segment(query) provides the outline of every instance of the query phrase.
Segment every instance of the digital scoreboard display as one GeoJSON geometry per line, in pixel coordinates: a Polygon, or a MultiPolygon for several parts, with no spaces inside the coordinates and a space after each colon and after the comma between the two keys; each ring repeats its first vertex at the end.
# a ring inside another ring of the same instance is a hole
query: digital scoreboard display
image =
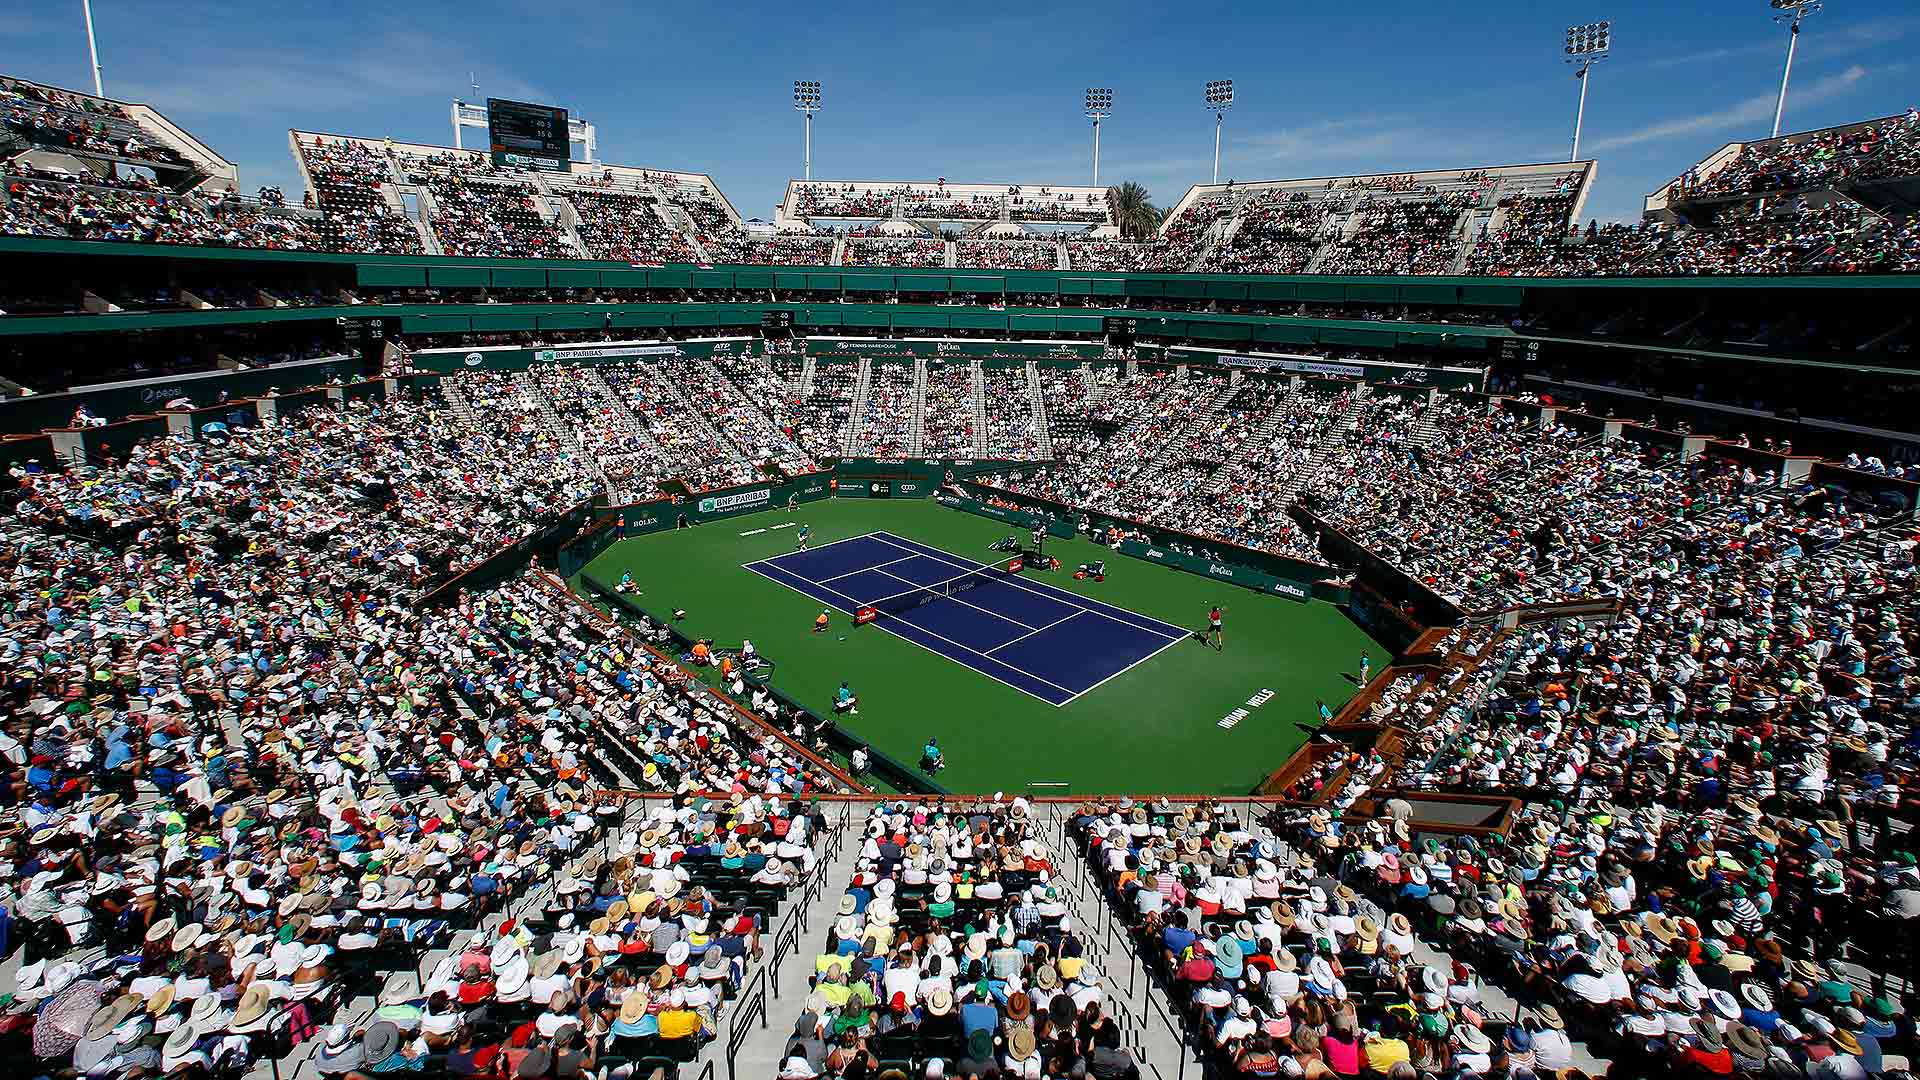
{"type": "Polygon", "coordinates": [[[496,164],[565,166],[570,157],[568,114],[564,108],[489,98],[487,104],[490,151],[496,164]]]}

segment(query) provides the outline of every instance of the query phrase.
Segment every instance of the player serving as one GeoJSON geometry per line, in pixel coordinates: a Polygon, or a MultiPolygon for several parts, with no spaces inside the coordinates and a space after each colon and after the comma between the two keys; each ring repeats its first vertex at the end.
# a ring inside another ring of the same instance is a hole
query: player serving
{"type": "Polygon", "coordinates": [[[1224,607],[1217,604],[1210,609],[1208,616],[1208,627],[1206,643],[1218,651],[1223,651],[1223,623],[1224,607]]]}

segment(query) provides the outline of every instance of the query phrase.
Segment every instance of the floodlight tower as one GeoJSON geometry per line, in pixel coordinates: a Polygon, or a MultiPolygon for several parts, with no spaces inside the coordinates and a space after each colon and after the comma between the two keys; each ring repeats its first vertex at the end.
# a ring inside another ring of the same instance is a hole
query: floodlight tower
{"type": "Polygon", "coordinates": [[[1205,107],[1215,115],[1216,121],[1213,166],[1213,184],[1219,184],[1219,168],[1221,144],[1221,135],[1224,112],[1232,107],[1234,99],[1234,85],[1232,79],[1208,81],[1205,85],[1204,94],[1205,107]]]}
{"type": "Polygon", "coordinates": [[[1593,65],[1606,59],[1610,54],[1610,21],[1601,21],[1567,28],[1564,49],[1566,62],[1575,66],[1575,76],[1580,82],[1579,102],[1570,161],[1577,161],[1590,73],[1593,65]]]}
{"type": "Polygon", "coordinates": [[[1092,120],[1093,134],[1093,186],[1099,186],[1099,156],[1101,120],[1112,114],[1113,105],[1113,92],[1111,88],[1088,88],[1085,92],[1085,115],[1092,120]]]}
{"type": "Polygon", "coordinates": [[[99,64],[90,0],[82,0],[83,16],[87,38],[90,64],[96,97],[104,97],[100,62],[99,64]]]}
{"type": "Polygon", "coordinates": [[[1774,13],[1774,22],[1788,23],[1790,27],[1789,45],[1772,128],[1772,137],[1778,137],[1781,131],[1784,109],[1797,41],[1801,31],[1801,22],[1806,18],[1822,10],[1823,0],[1769,0],[1774,13]]]}
{"type": "Polygon", "coordinates": [[[803,113],[804,119],[803,163],[803,179],[811,179],[811,123],[814,113],[820,110],[822,98],[821,83],[817,81],[794,81],[793,86],[793,101],[795,109],[803,113]]]}

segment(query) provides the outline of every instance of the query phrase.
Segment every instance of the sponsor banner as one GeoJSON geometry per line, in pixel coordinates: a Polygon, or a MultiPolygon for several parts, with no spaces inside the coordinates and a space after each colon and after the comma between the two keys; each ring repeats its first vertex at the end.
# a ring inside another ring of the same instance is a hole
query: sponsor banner
{"type": "Polygon", "coordinates": [[[846,356],[874,356],[958,360],[987,359],[1093,361],[1105,359],[1105,346],[1095,343],[929,339],[893,340],[866,338],[839,338],[809,337],[804,345],[807,355],[819,357],[846,356]]]}
{"type": "Polygon", "coordinates": [[[518,371],[535,364],[590,365],[629,359],[700,359],[716,356],[751,356],[761,354],[761,343],[755,339],[729,338],[666,343],[658,342],[613,343],[600,346],[541,348],[535,349],[497,348],[436,349],[420,350],[412,355],[411,362],[417,370],[444,373],[468,369],[518,371]]]}
{"type": "Polygon", "coordinates": [[[1369,371],[1363,364],[1299,360],[1270,357],[1236,356],[1222,356],[1217,358],[1217,362],[1230,367],[1301,374],[1310,374],[1349,378],[1365,378],[1369,371]]]}
{"type": "Polygon", "coordinates": [[[658,344],[536,350],[535,362],[546,363],[573,363],[581,360],[598,359],[661,356],[680,357],[684,355],[684,349],[679,345],[658,344]]]}
{"type": "Polygon", "coordinates": [[[771,487],[765,487],[754,490],[741,492],[720,496],[706,497],[699,500],[698,509],[702,515],[711,516],[760,508],[769,504],[771,497],[771,487]]]}
{"type": "Polygon", "coordinates": [[[1133,540],[1122,540],[1117,549],[1123,554],[1191,573],[1304,603],[1312,599],[1314,594],[1313,583],[1290,580],[1247,567],[1193,556],[1133,540]]]}
{"type": "Polygon", "coordinates": [[[974,499],[942,492],[935,495],[935,500],[945,506],[1012,524],[1028,531],[1038,525],[1044,524],[1049,535],[1063,539],[1074,539],[1075,533],[1071,523],[1055,519],[1050,519],[1028,511],[997,506],[974,499]]]}
{"type": "Polygon", "coordinates": [[[790,501],[809,502],[827,498],[830,493],[830,473],[812,473],[775,483],[770,482],[737,489],[700,495],[690,500],[677,502],[667,499],[615,508],[611,511],[621,523],[622,535],[633,536],[684,526],[690,526],[739,515],[783,507],[790,501]]]}

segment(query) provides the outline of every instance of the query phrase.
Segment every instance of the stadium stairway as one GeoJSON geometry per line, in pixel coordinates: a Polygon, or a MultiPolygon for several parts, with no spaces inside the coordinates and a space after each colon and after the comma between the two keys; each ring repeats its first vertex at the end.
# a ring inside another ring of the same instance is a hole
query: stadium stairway
{"type": "Polygon", "coordinates": [[[951,269],[958,266],[957,247],[957,241],[948,240],[944,243],[943,248],[942,267],[951,269]]]}
{"type": "Polygon", "coordinates": [[[1335,448],[1357,424],[1362,405],[1369,395],[1369,388],[1362,383],[1356,390],[1343,411],[1316,444],[1306,464],[1292,474],[1278,492],[1271,505],[1281,507],[1290,506],[1302,488],[1324,469],[1335,448]]]}
{"type": "MultiPolygon", "coordinates": [[[[778,1076],[788,1038],[805,1006],[814,968],[813,959],[824,947],[827,933],[837,917],[839,901],[858,861],[861,847],[858,825],[865,806],[840,804],[844,819],[825,833],[821,857],[807,885],[796,887],[771,930],[762,936],[767,992],[762,1018],[753,1016],[751,988],[742,999],[746,1007],[735,1011],[733,1023],[723,1023],[723,1033],[710,1048],[719,1050],[718,1069],[757,1080],[778,1076]],[[734,1047],[730,1062],[725,1050],[734,1047]]],[[[683,1071],[682,1077],[699,1075],[697,1061],[692,1072],[683,1071]]],[[[747,986],[755,985],[750,974],[747,986]]]]}
{"type": "Polygon", "coordinates": [[[1029,361],[1025,364],[1032,420],[1039,447],[1039,457],[1043,460],[1053,460],[1055,456],[1050,423],[1045,405],[1045,397],[1036,362],[1029,361]]]}
{"type": "Polygon", "coordinates": [[[852,456],[858,443],[859,434],[862,429],[870,395],[872,379],[872,369],[871,360],[862,358],[859,362],[857,378],[850,405],[846,427],[841,436],[841,449],[843,456],[852,456]]]}
{"type": "Polygon", "coordinates": [[[1232,464],[1255,455],[1267,453],[1276,431],[1285,420],[1288,408],[1300,392],[1304,380],[1297,377],[1290,379],[1288,393],[1277,400],[1269,413],[1262,418],[1232,455],[1221,463],[1209,477],[1202,490],[1208,493],[1217,493],[1226,487],[1232,464]]]}
{"type": "Polygon", "coordinates": [[[524,403],[529,404],[539,416],[543,425],[570,454],[587,465],[604,491],[610,488],[609,481],[597,456],[586,452],[569,427],[554,409],[552,403],[541,389],[531,371],[523,370],[513,374],[513,384],[516,392],[524,403]]]}
{"type": "Polygon", "coordinates": [[[847,239],[843,237],[837,237],[834,242],[828,266],[844,266],[847,246],[847,239]]]}
{"type": "Polygon", "coordinates": [[[1068,246],[1064,239],[1056,242],[1056,269],[1062,271],[1068,271],[1072,269],[1068,246]]]}
{"type": "Polygon", "coordinates": [[[1412,446],[1423,449],[1432,444],[1439,435],[1439,426],[1436,420],[1438,413],[1438,392],[1430,392],[1426,406],[1422,411],[1411,436],[1412,446]]]}
{"type": "Polygon", "coordinates": [[[816,359],[810,356],[805,359],[801,370],[798,387],[794,397],[796,401],[804,401],[811,396],[816,368],[816,359]]]}
{"type": "Polygon", "coordinates": [[[985,381],[982,360],[975,358],[970,364],[970,388],[972,427],[972,452],[977,457],[984,457],[989,452],[990,438],[985,400],[985,381]]]}
{"type": "Polygon", "coordinates": [[[1157,1080],[1175,1080],[1191,1065],[1198,1071],[1201,1062],[1187,1049],[1163,998],[1155,989],[1123,925],[1103,898],[1097,880],[1070,831],[1074,807],[1068,804],[1042,804],[1037,810],[1041,829],[1054,856],[1056,869],[1051,880],[1085,945],[1085,956],[1102,975],[1103,1008],[1122,1030],[1125,1047],[1135,1058],[1142,1078],[1152,1075],[1157,1080]]]}
{"type": "Polygon", "coordinates": [[[925,448],[927,383],[928,379],[928,361],[924,358],[916,358],[914,366],[909,432],[909,453],[916,456],[924,454],[925,448]]]}

